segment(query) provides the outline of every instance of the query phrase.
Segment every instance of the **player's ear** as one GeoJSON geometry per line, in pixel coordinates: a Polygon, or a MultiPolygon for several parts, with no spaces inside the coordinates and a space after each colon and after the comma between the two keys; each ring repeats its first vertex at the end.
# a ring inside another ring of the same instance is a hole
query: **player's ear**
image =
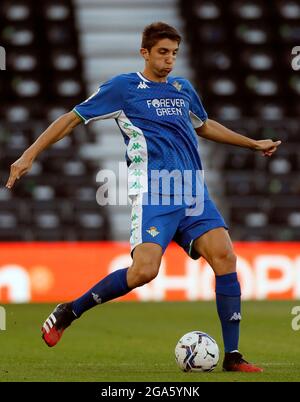
{"type": "Polygon", "coordinates": [[[140,51],[141,56],[146,60],[144,61],[148,61],[149,59],[149,53],[148,49],[144,48],[141,48],[140,51]]]}

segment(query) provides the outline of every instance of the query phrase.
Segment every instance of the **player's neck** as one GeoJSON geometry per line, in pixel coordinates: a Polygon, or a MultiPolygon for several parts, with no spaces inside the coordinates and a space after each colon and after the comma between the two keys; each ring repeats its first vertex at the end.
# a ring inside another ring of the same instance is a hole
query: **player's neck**
{"type": "Polygon", "coordinates": [[[152,71],[145,68],[142,74],[145,78],[151,81],[164,83],[167,82],[167,77],[160,77],[153,73],[152,71]]]}

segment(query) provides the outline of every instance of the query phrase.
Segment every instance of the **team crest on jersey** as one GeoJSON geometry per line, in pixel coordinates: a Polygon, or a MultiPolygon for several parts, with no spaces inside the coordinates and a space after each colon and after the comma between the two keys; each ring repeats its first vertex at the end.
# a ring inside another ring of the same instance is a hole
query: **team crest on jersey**
{"type": "Polygon", "coordinates": [[[145,89],[150,87],[146,84],[146,82],[141,81],[137,87],[137,89],[145,89]]]}
{"type": "Polygon", "coordinates": [[[171,84],[179,91],[181,91],[182,87],[182,83],[181,85],[180,83],[176,81],[171,84]]]}
{"type": "Polygon", "coordinates": [[[157,229],[157,228],[153,226],[151,227],[147,230],[146,229],[147,233],[148,233],[153,237],[155,237],[160,233],[157,229]]]}

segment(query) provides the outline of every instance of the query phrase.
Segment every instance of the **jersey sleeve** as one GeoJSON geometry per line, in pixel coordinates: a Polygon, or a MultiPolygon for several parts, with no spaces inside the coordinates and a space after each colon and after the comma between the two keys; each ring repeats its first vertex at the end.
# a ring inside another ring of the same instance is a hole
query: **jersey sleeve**
{"type": "Polygon", "coordinates": [[[106,119],[112,118],[113,119],[117,118],[121,112],[123,108],[123,102],[122,91],[124,84],[123,80],[118,76],[108,81],[101,85],[95,93],[94,93],[87,99],[73,108],[73,112],[77,114],[84,122],[86,124],[93,120],[106,119]]]}
{"type": "Polygon", "coordinates": [[[199,96],[189,81],[186,81],[188,85],[188,90],[190,97],[191,101],[190,102],[190,116],[193,126],[195,129],[201,127],[205,122],[208,118],[207,112],[205,110],[199,96]]]}

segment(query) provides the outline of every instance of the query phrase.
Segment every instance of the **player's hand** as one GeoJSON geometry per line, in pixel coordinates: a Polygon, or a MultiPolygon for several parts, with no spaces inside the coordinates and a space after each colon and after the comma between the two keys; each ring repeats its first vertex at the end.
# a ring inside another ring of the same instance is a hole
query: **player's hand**
{"type": "Polygon", "coordinates": [[[12,188],[16,180],[20,179],[20,177],[27,173],[30,170],[32,166],[33,161],[23,155],[11,165],[10,171],[10,175],[6,184],[6,187],[10,189],[12,188]]]}
{"type": "Polygon", "coordinates": [[[270,139],[265,139],[267,140],[260,140],[256,141],[256,143],[255,150],[260,151],[262,151],[264,157],[265,156],[272,156],[273,154],[277,149],[277,148],[281,143],[281,141],[274,141],[270,139]]]}

